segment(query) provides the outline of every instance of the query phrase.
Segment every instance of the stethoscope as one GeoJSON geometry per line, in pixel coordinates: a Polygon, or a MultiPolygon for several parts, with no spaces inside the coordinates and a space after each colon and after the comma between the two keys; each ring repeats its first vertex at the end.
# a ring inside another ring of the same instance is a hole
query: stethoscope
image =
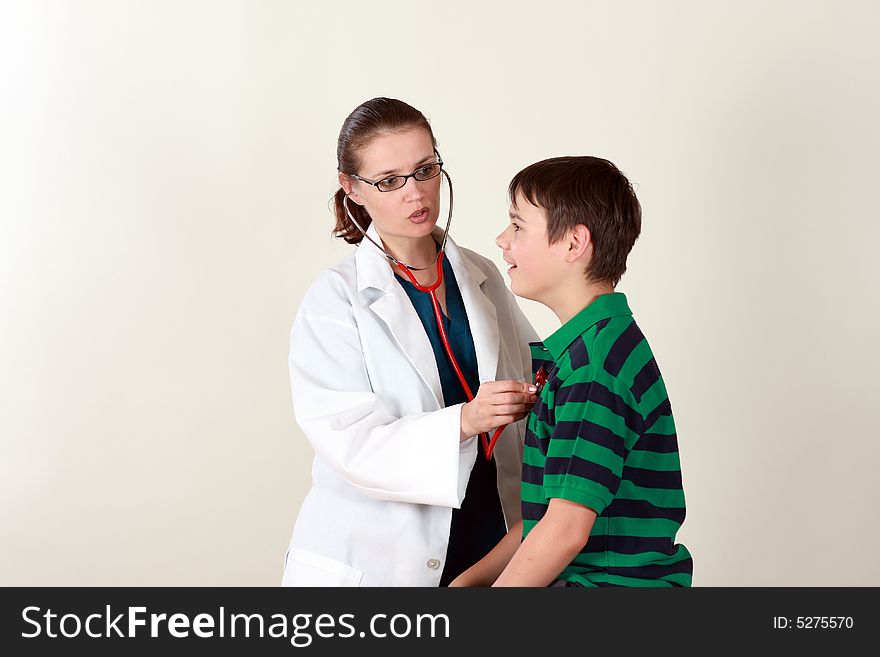
{"type": "MultiPolygon", "coordinates": [[[[431,286],[423,286],[417,281],[413,272],[427,270],[431,265],[421,268],[410,265],[399,260],[387,252],[381,245],[371,238],[354,217],[348,206],[348,194],[343,197],[343,205],[347,216],[354,226],[371,242],[381,251],[390,262],[404,273],[417,290],[428,293],[430,296],[437,325],[444,348],[468,401],[473,401],[474,395],[453,353],[443,324],[439,302],[435,292],[443,282],[443,274],[442,263],[453,211],[453,189],[450,176],[445,170],[441,169],[441,173],[446,177],[449,189],[449,204],[447,221],[442,240],[436,258],[437,279],[431,286]]],[[[487,460],[491,458],[496,442],[507,425],[503,425],[497,428],[490,439],[487,434],[480,434],[484,455],[487,460]]]]}

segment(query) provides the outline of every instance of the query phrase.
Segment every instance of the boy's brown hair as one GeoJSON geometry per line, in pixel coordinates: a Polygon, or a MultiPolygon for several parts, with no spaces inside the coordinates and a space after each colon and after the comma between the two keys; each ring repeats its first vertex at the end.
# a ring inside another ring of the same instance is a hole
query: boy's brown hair
{"type": "Polygon", "coordinates": [[[589,229],[593,246],[593,257],[585,272],[588,281],[618,283],[626,269],[626,259],[640,233],[641,225],[641,206],[628,179],[611,161],[592,156],[550,158],[528,166],[513,177],[508,190],[510,200],[515,208],[518,194],[532,204],[545,210],[547,218],[547,236],[550,244],[557,242],[570,230],[580,224],[589,229]]]}

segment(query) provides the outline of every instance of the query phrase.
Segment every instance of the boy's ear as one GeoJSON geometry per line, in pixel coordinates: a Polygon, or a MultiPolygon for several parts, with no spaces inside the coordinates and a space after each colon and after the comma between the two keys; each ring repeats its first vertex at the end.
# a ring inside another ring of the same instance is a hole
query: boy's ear
{"type": "Polygon", "coordinates": [[[363,200],[354,187],[352,179],[347,175],[339,171],[338,176],[339,183],[343,190],[348,195],[349,199],[359,205],[363,205],[363,200]]]}
{"type": "Polygon", "coordinates": [[[585,225],[579,224],[570,231],[568,237],[568,249],[566,255],[566,262],[576,262],[586,255],[589,257],[592,253],[592,242],[590,230],[585,225]]]}

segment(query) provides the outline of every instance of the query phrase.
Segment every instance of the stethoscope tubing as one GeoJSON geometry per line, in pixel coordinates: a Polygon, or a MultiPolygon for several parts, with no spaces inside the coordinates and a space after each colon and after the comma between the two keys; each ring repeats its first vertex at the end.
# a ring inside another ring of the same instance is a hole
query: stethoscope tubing
{"type": "MultiPolygon", "coordinates": [[[[417,290],[428,293],[431,300],[436,322],[444,349],[469,402],[474,399],[474,395],[455,357],[451,347],[443,324],[439,302],[436,295],[436,291],[443,282],[442,260],[445,254],[445,247],[451,223],[453,206],[453,191],[451,178],[445,170],[440,171],[446,177],[449,189],[449,207],[446,225],[436,260],[437,278],[435,282],[429,286],[424,286],[417,281],[413,272],[426,270],[430,266],[420,268],[412,266],[397,259],[386,251],[376,240],[372,239],[354,217],[348,206],[348,194],[343,199],[343,206],[347,216],[354,226],[372,243],[382,252],[392,265],[397,267],[406,275],[417,290]]],[[[487,433],[480,434],[484,454],[486,459],[491,459],[495,444],[507,425],[498,426],[490,439],[487,433]]]]}
{"type": "MultiPolygon", "coordinates": [[[[398,266],[418,290],[429,294],[442,343],[452,366],[469,402],[474,399],[474,395],[454,355],[444,326],[442,321],[440,305],[436,295],[436,291],[442,282],[442,261],[445,253],[440,249],[437,259],[437,280],[431,286],[424,286],[418,283],[413,273],[405,267],[398,266]]],[[[495,444],[507,425],[497,427],[490,440],[487,433],[480,434],[484,454],[486,459],[491,459],[495,444]]]]}

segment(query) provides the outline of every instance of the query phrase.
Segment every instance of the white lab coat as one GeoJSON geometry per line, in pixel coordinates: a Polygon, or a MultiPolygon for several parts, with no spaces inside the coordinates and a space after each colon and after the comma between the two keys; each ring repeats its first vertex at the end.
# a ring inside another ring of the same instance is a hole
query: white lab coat
{"type": "MultiPolygon", "coordinates": [[[[311,489],[300,508],[285,561],[283,586],[437,586],[445,561],[453,507],[460,508],[478,451],[478,437],[460,443],[460,404],[444,408],[440,379],[431,345],[415,309],[379,249],[365,239],[355,252],[319,276],[305,296],[292,326],[289,364],[295,419],[315,450],[311,489]]],[[[538,339],[492,261],[447,241],[446,255],[456,276],[473,335],[480,380],[532,379],[528,342],[538,339]]],[[[494,450],[500,500],[508,527],[520,519],[520,481],[524,420],[506,427],[494,450]]],[[[372,225],[367,232],[380,241],[372,225]]]]}

